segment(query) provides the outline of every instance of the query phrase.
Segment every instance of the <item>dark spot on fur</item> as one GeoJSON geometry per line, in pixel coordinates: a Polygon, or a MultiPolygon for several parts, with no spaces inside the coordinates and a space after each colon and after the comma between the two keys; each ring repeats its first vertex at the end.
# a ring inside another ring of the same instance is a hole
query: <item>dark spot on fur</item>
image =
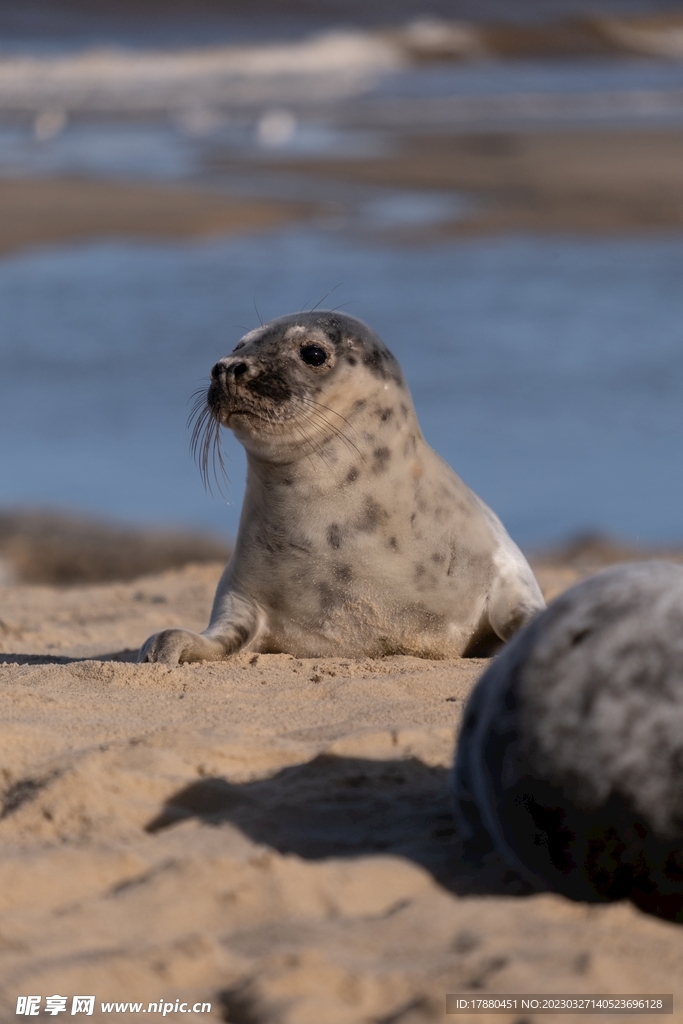
{"type": "Polygon", "coordinates": [[[349,483],[353,483],[358,479],[359,475],[359,471],[356,467],[352,467],[349,471],[346,477],[346,481],[349,483]]]}
{"type": "Polygon", "coordinates": [[[404,455],[407,458],[410,454],[415,454],[417,447],[417,441],[415,435],[410,435],[408,439],[406,440],[403,451],[404,455]]]}
{"type": "MultiPolygon", "coordinates": [[[[297,551],[308,554],[311,550],[311,544],[305,541],[298,543],[294,541],[289,541],[287,546],[291,550],[297,551]]],[[[282,551],[282,545],[278,545],[278,549],[282,551]]]]}
{"type": "Polygon", "coordinates": [[[434,552],[431,556],[431,560],[436,564],[442,564],[445,560],[445,555],[439,552],[434,552]]]}
{"type": "Polygon", "coordinates": [[[330,341],[336,346],[340,345],[342,338],[342,325],[340,319],[335,316],[325,315],[321,320],[320,325],[327,335],[330,341]]]}
{"type": "Polygon", "coordinates": [[[414,525],[416,519],[416,515],[418,515],[414,512],[412,513],[411,514],[410,519],[411,525],[414,525]]]}
{"type": "Polygon", "coordinates": [[[246,626],[237,624],[232,627],[233,633],[235,637],[238,641],[240,646],[244,645],[250,638],[251,634],[251,630],[246,626]]]}
{"type": "Polygon", "coordinates": [[[343,583],[349,582],[352,579],[353,573],[350,565],[346,564],[341,564],[333,566],[333,574],[336,580],[343,583]]]}
{"type": "Polygon", "coordinates": [[[352,366],[356,366],[357,362],[356,358],[352,356],[348,356],[347,359],[347,363],[352,366]]]}
{"type": "Polygon", "coordinates": [[[387,379],[388,374],[384,364],[386,359],[380,348],[376,346],[372,346],[367,349],[363,356],[363,362],[373,375],[381,379],[387,379]]]}
{"type": "Polygon", "coordinates": [[[431,610],[422,602],[415,602],[406,606],[405,611],[419,630],[427,632],[443,628],[446,618],[443,614],[437,613],[431,610]]]}
{"type": "Polygon", "coordinates": [[[381,522],[387,520],[389,516],[385,509],[381,506],[368,495],[365,501],[365,508],[357,524],[359,530],[370,533],[375,531],[381,522]]]}
{"type": "Polygon", "coordinates": [[[277,373],[271,372],[262,372],[256,377],[249,381],[246,385],[248,389],[262,397],[278,402],[284,402],[290,399],[292,395],[291,388],[283,376],[277,373]]]}
{"type": "Polygon", "coordinates": [[[338,524],[334,523],[330,525],[327,531],[327,540],[329,545],[334,549],[338,549],[341,547],[342,539],[342,532],[341,528],[338,524]]]}
{"type": "Polygon", "coordinates": [[[363,356],[363,363],[375,377],[384,380],[392,379],[398,386],[403,387],[403,382],[398,364],[391,352],[380,344],[366,343],[366,349],[363,356]]]}
{"type": "Polygon", "coordinates": [[[425,575],[426,571],[425,567],[422,563],[418,563],[415,567],[415,580],[418,581],[422,579],[425,575]]]}
{"type": "Polygon", "coordinates": [[[376,448],[373,453],[373,472],[377,474],[384,472],[387,468],[388,463],[391,459],[391,451],[385,446],[376,448]]]}
{"type": "Polygon", "coordinates": [[[380,408],[376,411],[379,418],[382,422],[386,422],[390,420],[394,415],[394,411],[393,407],[388,407],[384,408],[380,408]]]}
{"type": "Polygon", "coordinates": [[[401,412],[403,416],[404,419],[407,419],[409,414],[409,408],[405,403],[401,403],[400,406],[401,412]]]}
{"type": "Polygon", "coordinates": [[[397,537],[393,536],[389,538],[388,545],[393,551],[398,552],[398,543],[396,538],[397,537]]]}
{"type": "Polygon", "coordinates": [[[452,575],[455,569],[457,562],[457,551],[454,544],[451,547],[451,552],[448,566],[447,571],[447,575],[450,576],[452,575]]]}
{"type": "Polygon", "coordinates": [[[353,411],[357,412],[363,409],[367,404],[366,400],[362,399],[354,400],[353,407],[353,411]]]}
{"type": "Polygon", "coordinates": [[[327,613],[334,609],[335,606],[340,603],[340,596],[326,582],[322,582],[318,584],[319,598],[319,605],[322,612],[327,613]]]}

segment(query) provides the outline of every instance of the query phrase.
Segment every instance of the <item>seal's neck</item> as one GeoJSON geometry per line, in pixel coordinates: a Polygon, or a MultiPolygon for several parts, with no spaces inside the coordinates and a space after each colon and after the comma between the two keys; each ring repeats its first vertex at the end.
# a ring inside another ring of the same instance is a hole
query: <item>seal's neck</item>
{"type": "Polygon", "coordinates": [[[343,486],[345,482],[352,483],[363,476],[390,475],[405,460],[411,458],[424,443],[409,395],[403,392],[398,396],[379,392],[370,399],[359,400],[345,416],[329,415],[326,428],[310,438],[302,431],[301,443],[288,448],[285,459],[280,451],[277,461],[247,448],[248,476],[247,484],[263,488],[272,493],[318,493],[329,490],[331,486],[343,486]]]}

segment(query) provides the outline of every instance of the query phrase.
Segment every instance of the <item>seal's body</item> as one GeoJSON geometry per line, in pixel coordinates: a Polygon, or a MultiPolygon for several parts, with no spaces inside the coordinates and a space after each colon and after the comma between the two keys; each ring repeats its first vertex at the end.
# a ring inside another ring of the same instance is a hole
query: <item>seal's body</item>
{"type": "Polygon", "coordinates": [[[466,856],[480,859],[495,849],[508,867],[522,877],[531,889],[551,889],[578,900],[599,901],[629,898],[646,911],[683,922],[683,567],[665,562],[646,562],[609,568],[565,593],[514,639],[480,679],[465,709],[453,777],[456,817],[466,856]]]}
{"type": "Polygon", "coordinates": [[[214,366],[203,420],[205,464],[220,425],[229,426],[248,451],[247,486],[235,550],[219,584],[209,626],[201,635],[174,628],[152,636],[141,649],[140,660],[166,662],[216,660],[240,650],[290,653],[299,657],[407,654],[437,658],[489,652],[545,606],[529,566],[496,517],[423,440],[399,364],[377,336],[356,318],[325,311],[283,317],[245,335],[232,354],[214,366]]]}

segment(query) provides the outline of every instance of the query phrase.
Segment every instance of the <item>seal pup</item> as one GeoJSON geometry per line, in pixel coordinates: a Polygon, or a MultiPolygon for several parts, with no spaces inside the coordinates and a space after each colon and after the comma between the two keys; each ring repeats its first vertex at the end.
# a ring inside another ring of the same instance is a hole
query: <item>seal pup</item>
{"type": "Polygon", "coordinates": [[[508,638],[545,605],[529,565],[493,513],[424,441],[398,361],[364,322],[337,312],[318,311],[280,317],[244,335],[231,354],[216,363],[194,437],[207,471],[221,425],[229,427],[247,450],[247,484],[234,553],[219,583],[208,628],[202,634],[170,628],[148,638],[138,660],[167,663],[222,659],[240,650],[290,653],[296,657],[412,655],[435,658],[483,654],[508,638]]]}
{"type": "Polygon", "coordinates": [[[666,562],[646,562],[617,567],[590,578],[557,599],[544,614],[517,635],[483,675],[466,706],[453,775],[456,819],[467,857],[479,860],[493,850],[535,890],[550,889],[571,898],[593,902],[629,898],[645,911],[683,922],[683,567],[666,562]]]}

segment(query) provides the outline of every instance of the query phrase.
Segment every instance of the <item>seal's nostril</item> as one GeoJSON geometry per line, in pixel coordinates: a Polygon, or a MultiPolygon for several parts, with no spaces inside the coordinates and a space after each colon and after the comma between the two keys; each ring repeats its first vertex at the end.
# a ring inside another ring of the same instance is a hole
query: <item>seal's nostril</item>
{"type": "Polygon", "coordinates": [[[220,378],[221,372],[224,369],[219,362],[213,366],[210,376],[212,380],[216,381],[220,378]]]}
{"type": "Polygon", "coordinates": [[[232,372],[235,378],[239,377],[246,373],[248,368],[246,363],[240,362],[232,367],[232,372]]]}

